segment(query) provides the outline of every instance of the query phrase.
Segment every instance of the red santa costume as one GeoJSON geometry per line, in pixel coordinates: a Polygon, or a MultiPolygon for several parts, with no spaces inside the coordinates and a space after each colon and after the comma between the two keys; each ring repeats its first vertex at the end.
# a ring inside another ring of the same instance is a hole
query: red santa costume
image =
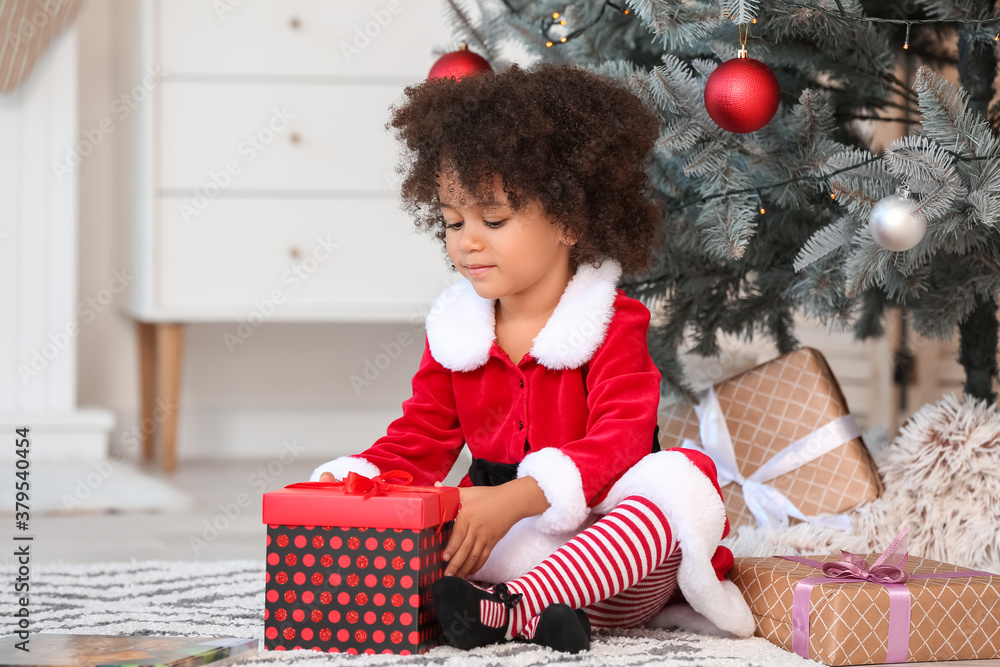
{"type": "MultiPolygon", "coordinates": [[[[413,476],[413,484],[430,485],[445,478],[466,443],[473,457],[517,465],[517,477],[532,476],[551,505],[540,515],[521,520],[497,543],[474,579],[492,584],[519,578],[631,495],[648,499],[666,518],[680,551],[675,581],[688,605],[687,613],[660,615],[652,622],[750,636],[755,624],[741,593],[723,576],[732,564],[732,554],[718,543],[730,531],[712,460],[699,452],[679,447],[650,453],[659,399],[660,374],[648,352],[646,337],[650,316],[648,309],[616,287],[622,267],[608,258],[599,267],[580,266],[552,314],[525,357],[516,364],[496,342],[494,301],[481,298],[466,279],[442,291],[426,319],[426,347],[412,383],[413,396],[403,403],[403,415],[389,425],[386,435],[358,455],[338,458],[318,467],[310,479],[316,482],[323,471],[342,479],[351,471],[371,477],[389,470],[405,470],[413,476]]],[[[467,474],[458,486],[472,485],[467,474]]]]}

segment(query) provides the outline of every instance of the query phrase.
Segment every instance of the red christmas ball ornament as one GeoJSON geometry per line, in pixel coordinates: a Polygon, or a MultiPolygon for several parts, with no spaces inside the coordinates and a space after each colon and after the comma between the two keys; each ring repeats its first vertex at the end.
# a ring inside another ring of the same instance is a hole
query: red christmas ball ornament
{"type": "Polygon", "coordinates": [[[738,57],[725,62],[718,66],[709,77],[704,92],[705,107],[709,115],[721,128],[734,133],[749,133],[764,127],[773,117],[778,107],[780,92],[778,81],[772,71],[764,63],[746,56],[742,49],[738,57]]]}
{"type": "Polygon", "coordinates": [[[458,51],[445,54],[436,61],[429,72],[428,79],[439,78],[454,78],[458,81],[465,76],[487,71],[492,71],[492,67],[486,59],[468,49],[467,45],[463,40],[458,51]]]}

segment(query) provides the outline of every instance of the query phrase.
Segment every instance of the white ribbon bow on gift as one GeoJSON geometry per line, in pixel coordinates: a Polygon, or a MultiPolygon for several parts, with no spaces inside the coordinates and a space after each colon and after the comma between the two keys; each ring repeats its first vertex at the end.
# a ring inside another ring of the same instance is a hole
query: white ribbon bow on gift
{"type": "Polygon", "coordinates": [[[771,480],[794,470],[841,446],[861,434],[851,414],[834,419],[776,454],[749,477],[743,477],[738,470],[732,438],[714,390],[711,386],[698,393],[699,402],[695,407],[700,427],[700,445],[689,439],[683,441],[682,446],[700,451],[708,455],[715,463],[720,487],[734,482],[740,485],[747,506],[760,527],[783,528],[789,526],[789,517],[816,524],[846,531],[850,530],[850,519],[845,514],[806,516],[783,493],[766,484],[771,480]]]}

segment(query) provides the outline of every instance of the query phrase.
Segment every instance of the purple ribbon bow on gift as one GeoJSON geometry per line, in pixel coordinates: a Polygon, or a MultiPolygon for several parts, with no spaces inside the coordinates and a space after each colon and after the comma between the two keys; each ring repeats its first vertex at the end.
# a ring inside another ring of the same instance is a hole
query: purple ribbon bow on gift
{"type": "Polygon", "coordinates": [[[879,558],[869,567],[866,561],[857,555],[842,550],[842,560],[824,563],[799,556],[780,556],[782,558],[820,569],[824,577],[807,577],[796,584],[793,593],[792,616],[792,646],[795,653],[806,658],[810,658],[810,596],[813,588],[831,580],[868,582],[884,586],[889,594],[888,607],[888,634],[886,638],[886,663],[906,663],[909,651],[910,613],[911,597],[905,583],[910,580],[983,576],[990,576],[984,571],[966,571],[908,575],[902,568],[908,559],[906,539],[909,527],[905,525],[879,558]]]}
{"type": "Polygon", "coordinates": [[[853,580],[864,580],[882,584],[902,584],[908,580],[908,575],[902,568],[908,559],[906,540],[908,526],[904,526],[880,557],[869,567],[867,561],[855,554],[842,550],[842,560],[823,564],[821,569],[824,575],[831,578],[853,580]]]}
{"type": "Polygon", "coordinates": [[[904,527],[870,568],[862,557],[843,550],[841,561],[823,563],[800,557],[781,557],[821,569],[824,576],[807,578],[799,582],[794,589],[792,617],[793,633],[792,642],[794,651],[804,657],[809,658],[809,633],[810,595],[813,587],[831,579],[846,581],[866,581],[884,586],[889,594],[889,631],[886,662],[905,662],[908,652],[910,598],[905,583],[909,577],[902,569],[908,558],[906,540],[908,525],[904,527]]]}

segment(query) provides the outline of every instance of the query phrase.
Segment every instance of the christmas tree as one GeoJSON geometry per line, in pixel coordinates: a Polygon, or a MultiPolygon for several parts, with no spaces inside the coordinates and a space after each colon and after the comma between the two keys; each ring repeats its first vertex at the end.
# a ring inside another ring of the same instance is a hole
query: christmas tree
{"type": "Polygon", "coordinates": [[[578,65],[620,80],[662,115],[662,133],[647,174],[663,201],[666,240],[650,273],[627,277],[622,287],[662,315],[650,329],[650,350],[663,375],[664,390],[690,395],[677,356],[687,337],[698,355],[718,355],[720,334],[771,336],[782,354],[798,347],[792,320],[798,310],[832,327],[852,329],[858,338],[883,335],[887,309],[904,308],[915,331],[927,338],[950,339],[958,328],[966,393],[993,401],[997,364],[997,295],[1000,288],[1000,164],[996,108],[991,109],[999,22],[990,3],[972,0],[897,2],[750,0],[634,0],[577,2],[481,0],[473,5],[448,0],[447,13],[453,34],[500,71],[515,61],[525,66],[537,61],[578,65]],[[705,89],[716,70],[742,56],[766,64],[777,80],[777,110],[758,130],[724,130],[706,103],[726,106],[741,118],[769,116],[768,96],[720,69],[709,95],[705,89]],[[910,131],[882,150],[873,153],[871,124],[911,119],[910,131]],[[895,74],[899,64],[923,63],[908,82],[895,74]],[[957,60],[959,82],[950,82],[936,70],[957,60]],[[945,47],[957,32],[958,56],[950,58],[945,47]]]}

